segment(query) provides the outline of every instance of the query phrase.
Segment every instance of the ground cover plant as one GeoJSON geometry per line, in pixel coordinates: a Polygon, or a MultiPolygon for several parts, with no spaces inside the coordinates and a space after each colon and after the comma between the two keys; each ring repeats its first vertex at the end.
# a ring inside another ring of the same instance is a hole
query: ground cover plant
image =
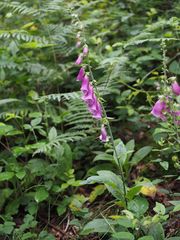
{"type": "Polygon", "coordinates": [[[138,240],[180,240],[179,222],[180,200],[179,186],[180,152],[180,76],[179,42],[180,20],[179,16],[180,6],[179,1],[155,0],[146,1],[135,0],[109,1],[105,0],[91,1],[86,0],[74,1],[54,0],[12,1],[0,1],[0,104],[1,108],[0,119],[0,239],[31,240],[79,239],[86,240],[115,239],[138,240]]]}

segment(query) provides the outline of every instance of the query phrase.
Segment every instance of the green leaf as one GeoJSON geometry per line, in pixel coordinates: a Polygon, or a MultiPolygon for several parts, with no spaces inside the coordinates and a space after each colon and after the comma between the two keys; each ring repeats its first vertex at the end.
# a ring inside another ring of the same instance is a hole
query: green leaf
{"type": "Polygon", "coordinates": [[[47,199],[49,195],[49,194],[46,189],[41,187],[42,188],[38,188],[35,194],[35,198],[34,196],[36,202],[38,203],[43,201],[47,199]]]}
{"type": "Polygon", "coordinates": [[[153,209],[156,213],[161,215],[165,215],[166,210],[164,205],[158,202],[156,202],[156,205],[153,209]]]}
{"type": "Polygon", "coordinates": [[[149,228],[148,235],[153,236],[154,240],[164,240],[165,238],[164,231],[162,226],[161,223],[157,223],[155,224],[154,224],[149,228]]]}
{"type": "Polygon", "coordinates": [[[90,194],[89,199],[90,203],[94,202],[95,199],[99,196],[103,194],[105,190],[106,189],[104,185],[97,185],[90,194]]]}
{"type": "Polygon", "coordinates": [[[52,127],[49,132],[48,134],[48,138],[50,142],[55,140],[57,136],[57,131],[55,127],[52,127]]]}
{"type": "Polygon", "coordinates": [[[60,216],[66,212],[67,207],[70,203],[72,199],[70,197],[66,197],[59,203],[58,204],[57,210],[58,216],[60,216]]]}
{"type": "Polygon", "coordinates": [[[0,224],[0,235],[9,234],[11,234],[14,228],[15,224],[14,222],[6,221],[5,220],[4,224],[0,224]]]}
{"type": "Polygon", "coordinates": [[[79,234],[83,235],[87,235],[91,233],[103,233],[112,232],[111,225],[113,222],[112,220],[108,220],[107,218],[107,222],[105,219],[95,219],[91,221],[85,225],[81,233],[79,234]]]}
{"type": "Polygon", "coordinates": [[[125,146],[123,142],[120,140],[120,141],[116,147],[116,151],[118,156],[118,160],[114,151],[114,158],[117,165],[119,165],[119,161],[122,165],[125,163],[127,156],[127,151],[125,146]]]}
{"type": "Polygon", "coordinates": [[[169,71],[175,74],[180,75],[180,63],[179,62],[175,60],[175,61],[172,62],[169,66],[169,71]]]}
{"type": "Polygon", "coordinates": [[[126,195],[129,200],[132,200],[137,193],[139,193],[142,187],[143,186],[135,186],[129,189],[128,190],[127,195],[126,195]]]}
{"type": "Polygon", "coordinates": [[[104,183],[109,192],[116,198],[119,200],[120,200],[124,201],[123,194],[123,183],[120,177],[112,172],[107,170],[102,170],[97,172],[99,176],[93,176],[89,177],[86,181],[82,182],[85,184],[102,183],[104,183]]]}
{"type": "Polygon", "coordinates": [[[38,118],[34,118],[36,119],[31,120],[31,126],[34,127],[40,124],[42,120],[42,118],[40,117],[38,118]]]}
{"type": "Polygon", "coordinates": [[[129,202],[128,203],[128,210],[134,213],[135,217],[136,215],[138,219],[139,218],[147,211],[149,206],[148,202],[145,198],[138,196],[137,197],[129,202]]]}
{"type": "Polygon", "coordinates": [[[169,166],[169,163],[166,161],[161,161],[159,164],[166,170],[168,170],[169,166]]]}
{"type": "Polygon", "coordinates": [[[152,148],[151,146],[146,146],[142,148],[137,151],[134,155],[131,161],[131,164],[134,165],[138,164],[142,159],[143,159],[151,152],[152,148]]]}
{"type": "Polygon", "coordinates": [[[13,178],[14,177],[14,173],[12,172],[4,172],[0,173],[0,181],[7,181],[13,178]]]}
{"type": "Polygon", "coordinates": [[[117,233],[113,233],[112,236],[113,237],[116,239],[121,240],[119,239],[126,240],[134,240],[134,238],[133,234],[132,234],[128,232],[115,232],[117,233]]]}
{"type": "Polygon", "coordinates": [[[17,178],[21,180],[25,177],[26,174],[25,169],[24,171],[23,169],[19,171],[15,174],[17,178]]]}
{"type": "Polygon", "coordinates": [[[126,144],[127,156],[127,160],[129,160],[132,155],[134,151],[135,146],[135,142],[133,138],[132,140],[131,140],[126,144]]]}
{"type": "Polygon", "coordinates": [[[180,204],[179,204],[175,206],[173,210],[173,212],[180,211],[180,204]]]}
{"type": "Polygon", "coordinates": [[[116,223],[121,226],[128,228],[132,228],[133,229],[134,228],[132,220],[131,220],[127,218],[123,217],[121,218],[116,220],[116,223]]]}
{"type": "Polygon", "coordinates": [[[112,156],[112,155],[105,153],[100,153],[102,154],[98,154],[93,160],[94,162],[97,161],[102,161],[100,160],[105,161],[111,161],[111,163],[114,159],[112,156]]]}
{"type": "Polygon", "coordinates": [[[137,239],[140,240],[153,240],[155,239],[151,236],[144,236],[140,238],[137,239]]]}

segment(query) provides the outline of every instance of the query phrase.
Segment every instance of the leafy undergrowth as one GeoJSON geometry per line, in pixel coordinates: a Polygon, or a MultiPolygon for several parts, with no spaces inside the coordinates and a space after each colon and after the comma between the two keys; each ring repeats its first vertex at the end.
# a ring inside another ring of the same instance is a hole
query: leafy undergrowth
{"type": "Polygon", "coordinates": [[[179,34],[180,28],[179,1],[155,0],[124,0],[120,1],[56,0],[20,0],[14,1],[0,1],[0,240],[63,240],[67,239],[92,240],[122,240],[180,240],[179,220],[180,212],[179,173],[180,167],[180,83],[179,34]]]}

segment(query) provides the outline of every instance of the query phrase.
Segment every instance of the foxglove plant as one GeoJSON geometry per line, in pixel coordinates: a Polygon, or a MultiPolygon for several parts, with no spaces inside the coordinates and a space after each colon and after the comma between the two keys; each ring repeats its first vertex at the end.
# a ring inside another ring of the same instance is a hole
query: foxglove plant
{"type": "MultiPolygon", "coordinates": [[[[82,61],[86,59],[88,60],[88,64],[86,64],[88,68],[89,72],[89,76],[86,72],[84,66],[81,66],[81,67],[76,78],[77,81],[81,81],[81,85],[82,99],[85,103],[87,106],[88,110],[91,114],[93,118],[101,122],[101,132],[99,138],[103,143],[106,143],[110,139],[114,150],[115,160],[118,164],[123,184],[123,192],[125,205],[127,206],[126,191],[126,186],[123,169],[122,164],[119,159],[117,151],[112,133],[110,124],[104,107],[101,100],[100,95],[95,83],[96,82],[93,75],[89,61],[88,55],[89,53],[89,49],[84,37],[84,41],[83,41],[81,36],[81,32],[78,32],[77,37],[76,35],[77,41],[76,47],[81,45],[79,43],[85,42],[82,51],[75,62],[76,65],[80,65],[84,62],[82,61]],[[107,126],[108,132],[110,136],[109,138],[105,126],[107,126]]],[[[80,26],[80,29],[83,30],[83,28],[77,16],[76,16],[80,26]]]]}

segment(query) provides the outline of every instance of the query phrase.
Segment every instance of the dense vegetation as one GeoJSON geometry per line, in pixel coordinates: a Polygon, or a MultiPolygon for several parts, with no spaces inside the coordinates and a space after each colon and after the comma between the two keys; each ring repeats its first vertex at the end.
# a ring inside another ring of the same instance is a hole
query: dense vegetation
{"type": "Polygon", "coordinates": [[[180,240],[180,226],[178,220],[180,208],[180,195],[178,188],[180,164],[179,160],[180,152],[180,55],[179,51],[180,45],[180,5],[178,0],[125,0],[119,1],[97,0],[68,0],[34,0],[30,1],[22,0],[12,1],[0,1],[0,109],[0,239],[24,240],[87,239],[96,240],[100,239],[153,240],[180,240]],[[88,86],[99,110],[89,107],[81,81],[88,86]],[[78,75],[80,67],[87,73],[85,81],[84,74],[78,75]],[[84,95],[82,100],[82,90],[84,95]]]}

